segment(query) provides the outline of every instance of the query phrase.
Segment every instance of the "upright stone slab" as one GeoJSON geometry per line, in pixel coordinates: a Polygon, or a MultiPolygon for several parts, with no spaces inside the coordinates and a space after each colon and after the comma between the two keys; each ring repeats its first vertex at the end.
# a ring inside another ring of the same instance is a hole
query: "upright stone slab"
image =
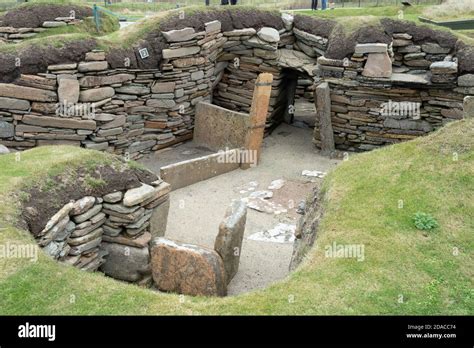
{"type": "Polygon", "coordinates": [[[165,236],[168,218],[169,209],[170,205],[170,200],[166,198],[166,201],[162,203],[158,206],[154,208],[153,212],[150,219],[150,231],[153,237],[161,237],[165,236]]]}
{"type": "Polygon", "coordinates": [[[58,92],[59,102],[63,104],[74,104],[79,101],[80,89],[79,83],[77,79],[72,76],[69,78],[63,78],[59,79],[58,84],[58,92]]]}
{"type": "MultiPolygon", "coordinates": [[[[260,157],[260,150],[263,138],[270,98],[272,89],[273,75],[269,73],[262,73],[258,75],[255,85],[250,113],[250,127],[246,141],[246,149],[249,151],[256,151],[257,164],[260,157]]],[[[242,163],[241,168],[246,169],[250,168],[251,164],[249,163],[242,163]]]]}
{"type": "Polygon", "coordinates": [[[247,204],[241,200],[235,200],[227,210],[225,217],[219,226],[219,232],[216,238],[214,248],[218,254],[222,257],[226,273],[227,285],[231,281],[236,274],[238,270],[245,228],[247,211],[247,204]]]}
{"type": "Polygon", "coordinates": [[[319,123],[319,128],[321,143],[321,153],[324,155],[330,155],[335,149],[333,130],[331,120],[331,108],[330,89],[328,83],[324,82],[317,86],[315,90],[315,96],[317,115],[317,120],[319,123]]]}
{"type": "Polygon", "coordinates": [[[474,96],[467,96],[464,98],[463,109],[463,114],[464,118],[474,118],[474,96]]]}
{"type": "Polygon", "coordinates": [[[151,243],[151,260],[153,280],[158,288],[163,291],[176,292],[182,294],[194,296],[225,296],[227,292],[225,271],[223,262],[220,256],[214,250],[199,246],[177,242],[163,238],[154,238],[151,243]]]}

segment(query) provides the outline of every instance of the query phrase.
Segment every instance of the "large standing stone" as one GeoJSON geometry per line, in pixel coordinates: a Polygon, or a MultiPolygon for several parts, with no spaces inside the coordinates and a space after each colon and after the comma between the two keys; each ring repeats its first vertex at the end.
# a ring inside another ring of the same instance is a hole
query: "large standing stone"
{"type": "Polygon", "coordinates": [[[258,37],[266,42],[275,43],[280,41],[280,37],[279,33],[276,29],[269,27],[262,27],[257,33],[258,37]]]}
{"type": "Polygon", "coordinates": [[[8,97],[21,99],[33,101],[48,102],[53,102],[57,101],[57,94],[52,91],[35,88],[15,85],[13,84],[8,84],[0,83],[0,97],[8,97]]]}
{"type": "Polygon", "coordinates": [[[24,111],[29,110],[30,106],[30,102],[26,100],[15,99],[11,98],[0,97],[0,109],[11,110],[19,110],[24,111]]]}
{"type": "MultiPolygon", "coordinates": [[[[273,75],[269,73],[261,73],[257,78],[255,85],[249,117],[250,128],[247,136],[245,149],[251,151],[256,154],[256,163],[258,163],[260,157],[261,145],[263,141],[264,130],[266,121],[266,116],[268,111],[271,93],[272,89],[273,75]]],[[[241,168],[247,169],[252,165],[249,163],[242,163],[241,168]]]]}
{"type": "Polygon", "coordinates": [[[317,117],[317,121],[319,124],[319,136],[321,140],[321,153],[324,155],[329,155],[334,152],[335,148],[334,136],[333,131],[331,117],[331,108],[330,89],[328,83],[324,82],[319,85],[315,88],[314,97],[316,103],[317,117]]]}
{"type": "Polygon", "coordinates": [[[69,104],[73,103],[74,104],[78,102],[79,98],[80,88],[78,80],[74,78],[61,78],[58,82],[58,92],[59,102],[65,104],[65,103],[69,104]]]}
{"type": "Polygon", "coordinates": [[[361,75],[368,77],[387,78],[392,75],[392,63],[390,58],[387,52],[382,53],[369,53],[368,58],[363,71],[361,75]]]}
{"type": "Polygon", "coordinates": [[[102,266],[101,269],[105,274],[114,278],[126,281],[133,282],[139,281],[141,279],[150,272],[150,266],[149,262],[150,258],[148,247],[138,248],[116,243],[109,243],[104,241],[101,245],[101,249],[106,251],[108,254],[106,261],[102,266]]]}
{"type": "Polygon", "coordinates": [[[162,238],[152,239],[151,254],[152,273],[155,284],[160,290],[195,296],[225,296],[227,292],[224,264],[221,258],[214,250],[199,246],[176,242],[162,238]]]}
{"type": "Polygon", "coordinates": [[[123,206],[129,207],[140,204],[148,199],[153,197],[155,194],[155,188],[152,186],[146,184],[142,184],[142,186],[128,190],[125,194],[123,200],[123,206]]]}
{"type": "Polygon", "coordinates": [[[230,206],[227,211],[224,219],[219,226],[219,232],[216,238],[214,248],[217,253],[222,257],[226,273],[227,285],[231,281],[236,274],[238,270],[245,228],[247,211],[247,207],[246,203],[240,200],[235,200],[230,206]]]}
{"type": "Polygon", "coordinates": [[[110,87],[102,87],[100,88],[92,89],[81,91],[80,96],[80,101],[83,102],[93,102],[100,101],[105,99],[110,98],[115,95],[115,91],[114,88],[110,87]]]}

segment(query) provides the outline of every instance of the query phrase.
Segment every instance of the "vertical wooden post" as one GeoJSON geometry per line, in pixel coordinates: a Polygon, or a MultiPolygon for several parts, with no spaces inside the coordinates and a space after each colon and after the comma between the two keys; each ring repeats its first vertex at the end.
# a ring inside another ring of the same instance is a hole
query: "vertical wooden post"
{"type": "MultiPolygon", "coordinates": [[[[249,128],[246,139],[246,150],[253,154],[251,158],[255,158],[257,164],[260,158],[260,150],[263,139],[271,92],[273,79],[273,75],[269,73],[261,73],[257,78],[255,85],[249,119],[249,128]]],[[[251,165],[251,163],[242,163],[241,168],[248,169],[251,165]]]]}
{"type": "Polygon", "coordinates": [[[317,86],[314,93],[317,113],[317,118],[319,125],[319,129],[321,141],[321,154],[325,156],[331,155],[334,151],[335,147],[333,131],[331,120],[331,107],[330,90],[329,86],[327,82],[323,82],[317,86]]]}

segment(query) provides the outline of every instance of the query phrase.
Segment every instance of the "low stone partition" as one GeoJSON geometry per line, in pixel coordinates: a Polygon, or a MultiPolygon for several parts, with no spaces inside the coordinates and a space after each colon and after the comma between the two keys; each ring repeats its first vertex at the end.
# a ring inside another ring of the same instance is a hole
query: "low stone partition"
{"type": "Polygon", "coordinates": [[[233,201],[227,211],[224,219],[219,227],[219,232],[216,238],[214,249],[201,246],[171,240],[163,238],[155,238],[151,244],[151,263],[154,283],[159,290],[194,296],[225,296],[227,292],[227,286],[234,277],[238,270],[246,221],[247,207],[244,201],[233,201]]]}
{"type": "Polygon", "coordinates": [[[151,275],[149,245],[150,240],[155,236],[163,236],[166,226],[169,203],[170,184],[158,179],[149,185],[144,183],[137,187],[126,190],[110,192],[100,197],[86,196],[80,199],[71,201],[65,205],[49,219],[43,229],[37,233],[33,233],[35,238],[44,251],[54,259],[71,265],[85,271],[95,271],[100,270],[111,277],[145,286],[151,285],[151,275]]]}
{"type": "Polygon", "coordinates": [[[172,164],[160,168],[160,176],[165,180],[170,183],[172,190],[175,190],[228,172],[240,168],[243,158],[240,149],[230,149],[226,150],[222,150],[217,153],[172,164]]]}

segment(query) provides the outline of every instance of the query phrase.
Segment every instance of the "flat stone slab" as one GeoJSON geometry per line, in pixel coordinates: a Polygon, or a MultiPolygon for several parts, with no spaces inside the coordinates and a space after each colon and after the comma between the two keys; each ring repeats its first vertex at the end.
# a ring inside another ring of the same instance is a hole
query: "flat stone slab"
{"type": "Polygon", "coordinates": [[[115,91],[114,88],[110,87],[103,87],[99,88],[85,90],[80,92],[80,98],[79,98],[81,102],[95,102],[103,100],[110,98],[115,95],[115,91]]]}
{"type": "Polygon", "coordinates": [[[20,99],[24,100],[44,102],[56,102],[58,99],[56,93],[52,91],[35,88],[15,85],[13,84],[8,84],[0,83],[0,97],[7,97],[20,99]]]}
{"type": "Polygon", "coordinates": [[[143,183],[141,187],[128,190],[124,195],[123,201],[123,205],[127,207],[131,207],[132,206],[137,205],[155,196],[155,188],[152,186],[143,183]]]}
{"type": "Polygon", "coordinates": [[[224,219],[219,226],[219,232],[215,241],[214,250],[222,257],[226,273],[227,285],[233,279],[237,272],[239,267],[240,256],[242,251],[242,245],[245,229],[247,211],[247,207],[246,203],[240,200],[235,200],[228,208],[224,219]]]}
{"type": "Polygon", "coordinates": [[[167,41],[168,42],[178,42],[187,41],[191,40],[196,36],[195,31],[193,28],[188,27],[180,30],[173,30],[165,32],[161,32],[167,41]]]}
{"type": "Polygon", "coordinates": [[[166,59],[177,58],[181,57],[195,54],[199,53],[201,48],[198,46],[191,46],[189,47],[184,47],[173,49],[164,49],[162,50],[163,58],[166,59]]]}
{"type": "Polygon", "coordinates": [[[377,53],[382,53],[387,52],[387,44],[381,43],[369,43],[365,44],[357,44],[355,48],[355,52],[356,54],[377,53]]]}
{"type": "Polygon", "coordinates": [[[39,126],[69,129],[75,129],[96,130],[96,122],[91,120],[83,120],[68,118],[63,118],[44,116],[24,115],[22,121],[23,123],[31,125],[35,125],[39,126]]]}
{"type": "Polygon", "coordinates": [[[390,79],[392,82],[401,83],[425,84],[429,84],[430,82],[427,75],[425,74],[421,74],[417,75],[413,74],[397,73],[393,73],[390,79]]]}

